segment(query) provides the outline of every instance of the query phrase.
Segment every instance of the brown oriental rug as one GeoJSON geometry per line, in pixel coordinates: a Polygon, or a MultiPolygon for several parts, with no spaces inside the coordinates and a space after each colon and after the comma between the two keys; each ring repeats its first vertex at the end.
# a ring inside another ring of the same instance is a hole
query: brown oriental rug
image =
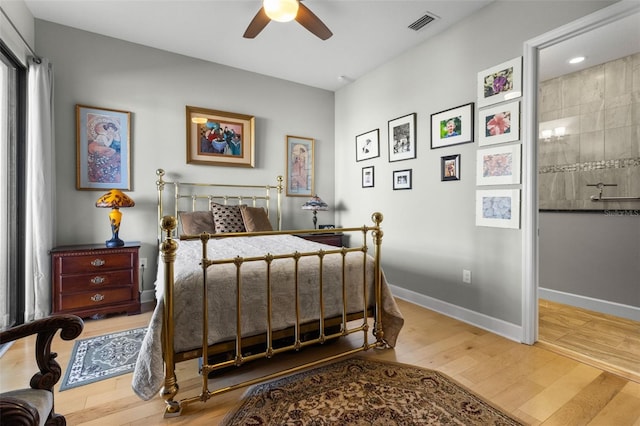
{"type": "Polygon", "coordinates": [[[237,425],[385,425],[504,425],[523,425],[520,421],[492,406],[443,374],[435,371],[397,363],[377,361],[366,358],[353,358],[309,370],[252,387],[245,396],[238,409],[228,415],[222,424],[226,426],[237,425]]]}

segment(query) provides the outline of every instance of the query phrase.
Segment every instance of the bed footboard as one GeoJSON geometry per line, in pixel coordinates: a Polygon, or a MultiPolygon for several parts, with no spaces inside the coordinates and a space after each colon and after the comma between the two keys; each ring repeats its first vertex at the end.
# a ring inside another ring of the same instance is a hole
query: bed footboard
{"type": "MultiPolygon", "coordinates": [[[[165,417],[179,416],[186,405],[195,402],[204,402],[216,395],[294,372],[373,348],[389,347],[385,339],[382,320],[382,292],[381,247],[383,232],[380,227],[384,216],[377,212],[372,215],[374,225],[355,228],[338,228],[335,232],[354,233],[362,232],[362,246],[348,248],[344,247],[333,250],[322,249],[315,252],[297,252],[285,255],[266,255],[261,257],[218,260],[209,260],[207,253],[207,242],[213,235],[204,233],[198,236],[182,236],[181,239],[200,239],[202,243],[202,273],[203,277],[202,294],[202,348],[198,353],[202,355],[202,391],[198,396],[175,401],[179,388],[175,372],[176,358],[187,359],[182,354],[178,358],[174,348],[174,266],[178,244],[174,238],[177,222],[174,216],[164,216],[161,221],[163,236],[160,247],[161,255],[164,266],[164,307],[162,325],[162,348],[164,364],[164,384],[159,394],[166,402],[165,417]],[[211,364],[205,354],[209,353],[209,332],[207,275],[211,266],[231,264],[237,268],[236,281],[236,327],[235,346],[233,359],[211,364]],[[281,352],[298,350],[304,347],[354,333],[362,333],[362,344],[318,360],[261,377],[215,390],[209,390],[208,373],[231,366],[239,366],[248,361],[260,358],[270,358],[281,352]],[[241,313],[243,308],[240,295],[242,287],[241,266],[249,262],[263,262],[266,269],[267,319],[264,350],[257,353],[243,354],[243,331],[241,327],[241,313]],[[293,341],[283,346],[274,347],[273,341],[274,329],[271,323],[271,287],[270,268],[273,260],[283,258],[291,259],[295,266],[295,302],[296,310],[293,341]],[[319,262],[319,330],[317,338],[301,339],[301,324],[298,299],[298,261],[305,257],[317,257],[319,262]],[[329,255],[342,256],[342,305],[339,331],[325,335],[324,283],[322,279],[324,258],[329,255]],[[346,280],[346,256],[350,253],[354,256],[362,256],[362,297],[364,303],[358,312],[362,312],[362,324],[354,325],[348,318],[346,280]],[[373,328],[374,342],[368,342],[369,325],[368,312],[373,312],[373,328]],[[374,248],[372,257],[368,254],[367,237],[370,233],[374,248]],[[373,258],[373,280],[368,283],[367,274],[373,258]],[[369,296],[373,284],[373,301],[369,296]]],[[[259,234],[294,234],[288,231],[273,231],[259,234]]],[[[215,236],[219,238],[234,237],[233,235],[215,236]]]]}

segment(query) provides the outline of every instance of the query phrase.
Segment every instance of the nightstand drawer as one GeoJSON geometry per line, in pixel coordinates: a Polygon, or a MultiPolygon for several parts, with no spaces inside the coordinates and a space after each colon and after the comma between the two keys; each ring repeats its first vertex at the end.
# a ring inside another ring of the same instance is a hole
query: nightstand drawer
{"type": "Polygon", "coordinates": [[[72,310],[79,308],[86,308],[112,304],[120,302],[128,302],[131,298],[131,288],[117,288],[119,289],[103,290],[96,290],[91,292],[77,293],[66,295],[61,295],[60,305],[61,311],[72,310]]]}
{"type": "Polygon", "coordinates": [[[59,291],[63,294],[71,292],[86,291],[89,289],[96,290],[101,288],[121,286],[131,286],[134,284],[133,269],[129,269],[118,271],[111,271],[103,273],[98,272],[94,274],[68,275],[62,275],[60,278],[60,287],[59,291]]]}
{"type": "Polygon", "coordinates": [[[134,268],[134,253],[121,252],[123,253],[99,253],[87,255],[60,257],[58,260],[60,263],[60,273],[65,274],[86,273],[90,271],[102,271],[131,268],[134,268]]]}
{"type": "Polygon", "coordinates": [[[55,247],[51,250],[52,266],[52,313],[69,313],[84,317],[98,318],[111,313],[122,313],[135,314],[140,312],[139,274],[138,265],[140,242],[127,242],[123,246],[108,248],[103,244],[93,244],[55,247]]]}

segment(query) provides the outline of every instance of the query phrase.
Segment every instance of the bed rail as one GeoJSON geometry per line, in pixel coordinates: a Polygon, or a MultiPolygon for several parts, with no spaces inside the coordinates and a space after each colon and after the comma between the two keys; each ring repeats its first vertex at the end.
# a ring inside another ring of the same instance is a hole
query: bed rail
{"type": "MultiPolygon", "coordinates": [[[[165,369],[165,383],[159,394],[166,401],[165,417],[179,416],[186,405],[196,402],[204,402],[216,395],[291,373],[376,347],[387,347],[382,328],[381,308],[382,304],[381,291],[382,275],[380,261],[380,255],[383,232],[380,227],[384,215],[376,212],[372,216],[373,226],[350,228],[336,228],[335,232],[362,234],[362,246],[277,255],[267,254],[263,256],[217,260],[208,259],[207,243],[214,235],[205,233],[198,235],[181,236],[180,240],[200,239],[202,243],[202,257],[201,261],[203,281],[202,290],[203,315],[202,330],[202,352],[203,356],[201,393],[197,396],[175,401],[179,389],[175,373],[174,332],[173,321],[174,315],[173,298],[174,276],[174,264],[178,244],[174,238],[177,221],[175,217],[165,215],[160,222],[164,237],[160,246],[162,260],[165,266],[164,311],[162,339],[165,369]],[[232,263],[236,268],[236,327],[234,358],[211,365],[207,359],[209,322],[207,274],[215,272],[215,266],[232,263]],[[362,344],[311,362],[261,377],[213,390],[209,389],[208,372],[232,366],[239,366],[248,361],[260,358],[270,358],[282,352],[299,350],[303,347],[362,331],[362,344]],[[266,266],[267,317],[266,332],[266,348],[262,351],[243,356],[243,334],[241,324],[242,307],[240,295],[242,287],[241,266],[251,262],[264,262],[266,266]],[[276,259],[291,259],[295,268],[295,311],[294,342],[283,346],[274,347],[273,339],[271,290],[272,286],[270,265],[276,259]],[[301,340],[300,308],[298,298],[299,288],[298,263],[302,258],[316,256],[319,261],[319,337],[301,340]],[[340,331],[326,335],[324,326],[325,310],[323,293],[324,283],[322,275],[324,258],[328,255],[342,255],[342,299],[340,331]],[[362,323],[354,326],[353,321],[348,321],[345,269],[345,259],[348,253],[362,252],[363,296],[362,323]],[[368,316],[369,308],[367,276],[368,247],[367,242],[369,234],[373,243],[373,334],[376,342],[368,342],[369,323],[368,316]]],[[[300,231],[270,231],[249,234],[254,236],[266,235],[300,234],[300,231]]],[[[216,238],[234,238],[249,235],[248,233],[214,234],[216,238]]],[[[303,232],[314,233],[322,231],[309,230],[303,232]]]]}

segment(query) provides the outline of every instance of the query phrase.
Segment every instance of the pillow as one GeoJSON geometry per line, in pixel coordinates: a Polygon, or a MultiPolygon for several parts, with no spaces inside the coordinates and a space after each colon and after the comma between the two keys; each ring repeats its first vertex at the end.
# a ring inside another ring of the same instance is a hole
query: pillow
{"type": "Polygon", "coordinates": [[[246,231],[251,232],[272,231],[273,229],[268,217],[267,213],[265,209],[261,207],[250,207],[243,204],[240,209],[246,231]]]}
{"type": "Polygon", "coordinates": [[[241,232],[246,232],[240,208],[240,205],[223,205],[211,202],[210,207],[213,218],[216,233],[241,232]]]}
{"type": "Polygon", "coordinates": [[[196,211],[192,212],[180,212],[180,220],[182,227],[183,233],[191,235],[199,234],[205,232],[212,233],[216,232],[214,223],[214,219],[211,211],[196,211]]]}

